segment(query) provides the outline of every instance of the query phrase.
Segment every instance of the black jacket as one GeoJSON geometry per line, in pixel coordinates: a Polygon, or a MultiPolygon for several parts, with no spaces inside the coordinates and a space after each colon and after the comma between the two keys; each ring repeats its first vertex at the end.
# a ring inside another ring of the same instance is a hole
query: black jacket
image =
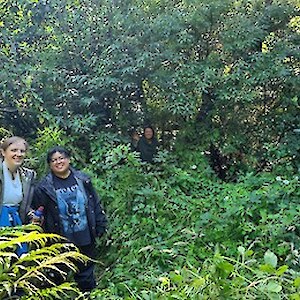
{"type": "MultiPolygon", "coordinates": [[[[59,216],[59,212],[56,194],[53,182],[53,176],[51,172],[47,176],[42,179],[35,189],[32,206],[35,210],[40,206],[44,206],[44,215],[45,219],[43,225],[45,232],[63,235],[62,224],[59,216]]],[[[99,198],[91,182],[90,177],[80,171],[71,168],[71,169],[78,184],[82,185],[85,191],[88,201],[87,200],[86,212],[88,221],[88,225],[93,239],[102,235],[106,231],[107,225],[107,219],[104,211],[101,206],[99,198]]]]}
{"type": "Polygon", "coordinates": [[[156,138],[154,137],[152,138],[151,143],[148,142],[144,136],[142,136],[140,140],[138,142],[136,151],[140,152],[140,156],[142,161],[149,162],[151,163],[152,162],[154,157],[157,153],[159,144],[156,138]]]}

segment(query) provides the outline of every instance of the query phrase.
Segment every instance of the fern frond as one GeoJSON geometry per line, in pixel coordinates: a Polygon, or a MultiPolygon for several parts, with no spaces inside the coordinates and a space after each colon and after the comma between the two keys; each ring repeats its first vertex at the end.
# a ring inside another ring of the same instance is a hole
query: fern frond
{"type": "Polygon", "coordinates": [[[0,252],[2,249],[11,248],[9,249],[14,248],[22,244],[22,243],[26,243],[34,245],[36,247],[44,247],[49,240],[56,242],[60,241],[65,240],[64,238],[56,234],[43,233],[39,233],[39,232],[34,231],[29,233],[19,232],[13,233],[12,236],[8,236],[0,238],[0,252]]]}
{"type": "MultiPolygon", "coordinates": [[[[37,274],[38,274],[44,270],[51,270],[59,272],[61,272],[61,275],[64,275],[64,272],[58,266],[64,265],[69,269],[72,271],[76,272],[77,271],[77,267],[75,263],[75,261],[80,261],[84,262],[89,260],[89,258],[78,252],[72,251],[70,252],[65,252],[53,257],[48,257],[42,261],[39,262],[38,265],[35,265],[26,270],[27,272],[16,281],[20,281],[26,279],[26,280],[32,277],[37,278],[37,274]]],[[[19,265],[19,260],[18,263],[19,265]]]]}
{"type": "Polygon", "coordinates": [[[52,288],[47,288],[36,291],[37,292],[27,296],[26,295],[26,300],[49,299],[77,299],[79,300],[81,296],[82,298],[82,293],[77,289],[74,283],[64,283],[59,285],[51,287],[52,288]],[[72,298],[70,298],[70,294],[72,294],[72,298]]]}
{"type": "Polygon", "coordinates": [[[33,249],[31,248],[28,254],[20,258],[19,262],[22,263],[27,261],[31,261],[33,260],[37,262],[40,260],[43,260],[45,256],[55,256],[63,252],[77,251],[78,253],[78,249],[74,244],[68,243],[57,243],[49,245],[46,247],[39,248],[33,249]]]}
{"type": "Polygon", "coordinates": [[[31,226],[32,231],[28,233],[28,227],[19,227],[20,231],[16,229],[0,228],[0,299],[13,299],[15,292],[21,290],[24,295],[23,299],[74,299],[83,295],[74,284],[69,282],[59,285],[55,282],[55,277],[49,275],[50,273],[57,274],[65,281],[69,280],[71,274],[77,271],[77,262],[85,263],[90,259],[80,253],[78,248],[73,243],[66,243],[64,238],[56,234],[43,233],[36,230],[35,226],[31,226]],[[29,246],[29,251],[20,258],[14,253],[18,245],[26,242],[29,246]]]}

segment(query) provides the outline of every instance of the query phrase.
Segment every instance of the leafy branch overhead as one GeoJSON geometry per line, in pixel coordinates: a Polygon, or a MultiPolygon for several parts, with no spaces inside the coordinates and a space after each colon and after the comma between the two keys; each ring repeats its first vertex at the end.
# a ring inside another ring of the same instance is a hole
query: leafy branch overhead
{"type": "Polygon", "coordinates": [[[3,126],[21,135],[35,136],[35,128],[42,128],[55,124],[72,135],[89,142],[87,138],[109,129],[124,134],[132,127],[141,127],[146,123],[151,123],[157,127],[165,146],[172,147],[173,141],[183,134],[188,143],[209,150],[210,143],[216,146],[223,155],[230,160],[228,166],[243,158],[239,167],[244,168],[266,169],[279,162],[290,160],[295,165],[293,157],[300,147],[293,131],[299,124],[299,5],[296,0],[282,1],[220,1],[155,1],[110,1],[106,0],[96,1],[35,1],[23,0],[9,2],[5,1],[0,4],[1,22],[1,46],[0,51],[2,66],[0,73],[0,115],[3,126]],[[281,155],[276,157],[274,149],[281,155]],[[192,139],[186,135],[189,130],[192,139]]]}

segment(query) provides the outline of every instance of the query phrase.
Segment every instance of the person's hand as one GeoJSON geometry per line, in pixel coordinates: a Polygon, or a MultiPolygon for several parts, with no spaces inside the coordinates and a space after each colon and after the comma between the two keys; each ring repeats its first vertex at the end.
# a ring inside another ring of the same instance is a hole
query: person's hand
{"type": "Polygon", "coordinates": [[[31,210],[30,211],[28,214],[29,222],[32,224],[42,226],[44,222],[44,216],[42,212],[43,208],[41,211],[39,207],[39,213],[37,213],[38,209],[37,211],[31,210]]]}
{"type": "Polygon", "coordinates": [[[135,133],[132,135],[132,139],[136,141],[139,141],[140,139],[140,135],[139,137],[138,133],[135,133]]]}
{"type": "Polygon", "coordinates": [[[31,220],[31,224],[36,225],[42,226],[44,222],[44,216],[39,216],[33,215],[33,218],[31,220]]]}

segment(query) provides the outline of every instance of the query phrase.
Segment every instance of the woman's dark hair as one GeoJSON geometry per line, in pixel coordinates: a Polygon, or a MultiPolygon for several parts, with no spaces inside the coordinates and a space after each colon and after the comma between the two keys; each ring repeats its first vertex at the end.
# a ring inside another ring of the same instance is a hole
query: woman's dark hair
{"type": "Polygon", "coordinates": [[[58,152],[64,155],[65,157],[70,158],[70,152],[66,149],[60,146],[56,146],[48,150],[47,155],[47,163],[49,164],[51,161],[53,154],[56,154],[54,153],[58,152]]]}
{"type": "Polygon", "coordinates": [[[144,126],[143,131],[145,134],[145,130],[148,128],[152,130],[153,136],[155,135],[155,132],[153,127],[149,125],[148,126],[144,126]]]}

